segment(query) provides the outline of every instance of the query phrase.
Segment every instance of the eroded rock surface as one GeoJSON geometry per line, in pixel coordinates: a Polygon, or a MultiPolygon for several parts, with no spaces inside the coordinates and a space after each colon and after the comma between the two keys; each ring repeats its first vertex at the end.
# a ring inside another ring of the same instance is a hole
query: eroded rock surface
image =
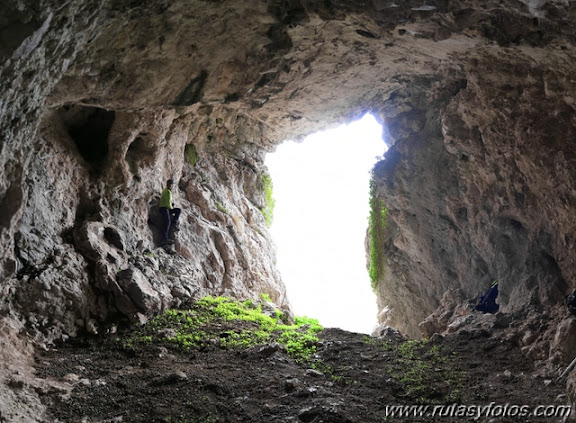
{"type": "Polygon", "coordinates": [[[465,85],[431,120],[423,117],[421,127],[391,149],[388,160],[378,165],[376,173],[382,198],[388,207],[390,218],[388,254],[390,274],[379,288],[382,296],[398,310],[390,313],[391,322],[416,334],[415,323],[425,317],[448,289],[462,288],[462,300],[475,297],[489,287],[493,280],[500,280],[500,302],[509,310],[517,310],[529,304],[553,305],[562,302],[574,278],[571,245],[573,219],[570,204],[574,204],[574,158],[572,150],[574,119],[571,102],[564,92],[575,92],[570,76],[573,57],[569,49],[544,50],[521,46],[515,49],[501,49],[498,53],[498,66],[495,56],[484,48],[470,55],[470,62],[465,68],[465,85]],[[399,293],[402,301],[394,302],[399,293]],[[414,293],[420,300],[414,303],[414,293]]]}
{"type": "MultiPolygon", "coordinates": [[[[382,244],[384,271],[377,284],[381,323],[391,325],[412,336],[420,336],[419,325],[427,316],[446,312],[442,298],[450,291],[453,304],[461,304],[483,291],[494,278],[500,280],[502,310],[510,315],[532,318],[534,337],[558,346],[553,328],[537,328],[542,312],[554,313],[556,323],[566,318],[561,304],[575,277],[574,174],[575,83],[572,76],[575,60],[574,1],[326,1],[118,1],[10,0],[3,5],[0,28],[0,311],[42,342],[101,330],[103,321],[124,316],[136,322],[181,301],[209,293],[253,298],[265,293],[286,310],[290,305],[274,263],[274,252],[261,210],[265,208],[263,156],[285,139],[295,139],[370,112],[385,124],[385,141],[392,147],[374,170],[375,193],[388,207],[387,235],[382,244]],[[157,198],[168,177],[177,180],[176,200],[184,212],[174,251],[158,248],[157,198]]],[[[453,320],[442,318],[436,329],[443,332],[453,320]]],[[[576,352],[567,347],[558,365],[576,352]]]]}

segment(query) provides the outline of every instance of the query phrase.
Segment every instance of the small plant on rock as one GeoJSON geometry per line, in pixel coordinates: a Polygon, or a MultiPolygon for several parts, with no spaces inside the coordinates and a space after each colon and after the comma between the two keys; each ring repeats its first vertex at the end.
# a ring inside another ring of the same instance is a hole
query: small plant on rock
{"type": "Polygon", "coordinates": [[[216,204],[216,208],[221,212],[227,214],[229,213],[227,209],[223,204],[218,201],[216,201],[215,204],[216,204]]]}
{"type": "Polygon", "coordinates": [[[265,206],[261,210],[262,213],[268,226],[271,226],[273,219],[273,213],[275,204],[275,200],[273,197],[273,186],[271,176],[267,174],[263,174],[261,177],[262,187],[264,192],[265,206]]]}
{"type": "Polygon", "coordinates": [[[386,237],[386,231],[388,224],[388,211],[384,203],[376,194],[374,182],[370,182],[370,204],[369,227],[369,252],[370,256],[369,267],[369,274],[372,288],[375,289],[384,273],[384,264],[385,258],[383,248],[386,237]]]}

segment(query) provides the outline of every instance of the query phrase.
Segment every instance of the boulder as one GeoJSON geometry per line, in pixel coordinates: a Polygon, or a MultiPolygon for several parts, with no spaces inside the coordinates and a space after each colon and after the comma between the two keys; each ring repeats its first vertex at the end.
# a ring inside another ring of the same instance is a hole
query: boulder
{"type": "MultiPolygon", "coordinates": [[[[148,315],[157,313],[161,310],[162,302],[157,291],[140,270],[134,267],[131,267],[119,272],[117,277],[118,285],[122,290],[122,295],[125,294],[138,311],[148,315]]],[[[133,314],[132,308],[128,309],[124,308],[119,310],[129,315],[133,314]]]]}

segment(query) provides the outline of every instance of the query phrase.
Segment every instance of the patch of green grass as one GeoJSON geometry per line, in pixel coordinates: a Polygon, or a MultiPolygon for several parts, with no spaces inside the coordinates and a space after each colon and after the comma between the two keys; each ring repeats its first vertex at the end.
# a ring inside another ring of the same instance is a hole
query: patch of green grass
{"type": "Polygon", "coordinates": [[[278,325],[274,331],[279,333],[277,341],[285,346],[288,353],[295,358],[308,359],[316,352],[316,345],[318,341],[317,333],[324,328],[319,324],[318,320],[304,316],[302,317],[295,317],[293,325],[278,325]]]}
{"type": "Polygon", "coordinates": [[[423,348],[427,344],[428,340],[408,340],[401,343],[397,348],[397,353],[401,359],[406,360],[415,360],[417,353],[421,353],[423,348]]]}
{"type": "Polygon", "coordinates": [[[383,201],[377,197],[373,180],[370,181],[370,204],[369,227],[369,250],[370,254],[369,273],[372,288],[375,289],[384,273],[385,268],[384,265],[385,257],[383,249],[385,243],[388,215],[388,211],[383,201]]]}
{"type": "Polygon", "coordinates": [[[403,391],[402,395],[422,404],[442,402],[448,404],[459,402],[465,382],[466,374],[459,370],[456,358],[447,350],[438,345],[432,345],[426,340],[409,340],[398,343],[387,341],[381,343],[382,348],[388,352],[391,359],[387,369],[391,377],[399,383],[403,391]]]}
{"type": "Polygon", "coordinates": [[[374,337],[368,335],[364,335],[363,340],[364,343],[368,345],[374,345],[378,343],[377,339],[374,337]]]}
{"type": "Polygon", "coordinates": [[[189,164],[194,167],[198,160],[198,154],[196,148],[193,144],[187,144],[185,147],[184,154],[185,152],[185,157],[189,164]]]}
{"type": "Polygon", "coordinates": [[[316,351],[318,340],[317,333],[323,329],[316,319],[305,317],[295,317],[293,324],[283,324],[284,314],[278,310],[273,317],[263,313],[261,304],[256,304],[252,299],[241,302],[225,297],[214,297],[208,296],[199,300],[189,310],[169,310],[154,318],[138,332],[132,335],[130,340],[131,344],[146,342],[163,343],[184,349],[215,347],[230,349],[242,349],[273,342],[282,343],[289,355],[298,360],[309,360],[316,351]],[[167,329],[171,331],[168,337],[164,335],[167,329]]]}
{"type": "Polygon", "coordinates": [[[137,341],[141,343],[147,344],[152,342],[152,336],[140,336],[137,341]]]}

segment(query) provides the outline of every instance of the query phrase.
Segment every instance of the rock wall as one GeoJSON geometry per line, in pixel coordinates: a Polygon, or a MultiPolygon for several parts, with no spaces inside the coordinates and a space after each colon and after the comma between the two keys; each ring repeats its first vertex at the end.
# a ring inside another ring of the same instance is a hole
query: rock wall
{"type": "Polygon", "coordinates": [[[82,330],[99,331],[123,315],[137,322],[163,309],[208,293],[254,298],[264,292],[285,309],[290,309],[285,289],[274,265],[274,251],[261,210],[265,207],[263,191],[264,155],[285,139],[297,139],[372,111],[385,125],[385,138],[391,148],[374,170],[375,193],[388,207],[387,235],[382,245],[385,271],[377,285],[381,321],[414,336],[443,329],[445,314],[486,288],[491,279],[501,280],[503,310],[521,317],[527,305],[560,311],[564,294],[574,286],[574,119],[575,7],[572,1],[386,1],[279,1],[254,2],[186,0],[104,1],[8,0],[0,18],[0,307],[14,331],[28,331],[43,342],[75,335],[82,330]],[[176,199],[184,211],[175,255],[158,248],[156,200],[167,178],[177,180],[176,199]],[[424,327],[419,324],[435,311],[424,327]]]}
{"type": "MultiPolygon", "coordinates": [[[[120,313],[136,321],[200,295],[212,294],[248,298],[265,294],[289,312],[289,304],[284,287],[274,266],[274,251],[262,213],[265,205],[263,186],[265,148],[269,148],[266,125],[237,109],[229,109],[222,102],[198,104],[199,100],[221,89],[221,79],[232,73],[226,57],[237,51],[230,41],[235,36],[223,27],[198,26],[198,16],[189,12],[187,2],[172,5],[173,18],[167,11],[168,3],[133,6],[119,2],[98,4],[45,2],[38,5],[11,3],[3,28],[2,128],[5,135],[2,145],[3,191],[1,198],[3,308],[16,313],[47,340],[74,335],[83,327],[94,333],[107,320],[120,313]],[[158,248],[158,219],[156,208],[157,198],[168,177],[177,180],[176,202],[183,210],[175,255],[158,248]],[[197,46],[183,40],[206,40],[216,32],[221,35],[199,52],[197,46]],[[222,53],[204,67],[198,57],[211,51],[222,53]]],[[[241,19],[254,8],[240,5],[227,20],[241,19]]],[[[213,19],[218,9],[203,8],[213,25],[222,25],[213,19]]],[[[251,76],[259,67],[241,64],[251,76]]],[[[231,74],[229,84],[238,80],[231,74]]]]}
{"type": "Polygon", "coordinates": [[[575,204],[573,187],[574,177],[574,82],[570,76],[575,57],[573,48],[545,50],[525,46],[514,49],[501,49],[495,54],[486,48],[468,55],[456,95],[441,99],[427,98],[438,112],[430,115],[428,109],[420,111],[422,125],[394,145],[384,161],[377,166],[375,173],[380,195],[389,208],[389,224],[386,251],[388,272],[379,286],[380,301],[392,309],[385,317],[394,326],[403,328],[414,336],[419,333],[418,325],[440,301],[444,292],[457,289],[459,301],[476,298],[495,280],[500,280],[500,302],[506,312],[517,311],[528,305],[541,304],[551,306],[562,302],[574,279],[574,257],[572,251],[574,232],[571,204],[575,204]]]}
{"type": "Polygon", "coordinates": [[[187,300],[207,294],[251,298],[264,294],[288,310],[289,306],[280,278],[274,267],[274,254],[262,211],[265,206],[262,178],[264,173],[262,153],[245,141],[241,146],[209,140],[212,132],[225,131],[237,132],[233,126],[239,120],[236,114],[231,121],[223,111],[218,123],[210,121],[217,112],[213,111],[210,118],[194,118],[171,111],[145,112],[116,112],[92,107],[65,106],[46,113],[40,126],[25,181],[28,205],[22,209],[20,228],[15,234],[15,256],[19,266],[10,284],[15,307],[26,311],[26,318],[33,326],[51,331],[56,335],[75,335],[79,326],[96,332],[98,324],[119,312],[137,321],[187,300]],[[183,210],[174,254],[159,247],[160,220],[157,209],[159,194],[168,178],[176,179],[175,202],[183,210]],[[203,137],[196,141],[195,131],[208,126],[203,137]]]}

